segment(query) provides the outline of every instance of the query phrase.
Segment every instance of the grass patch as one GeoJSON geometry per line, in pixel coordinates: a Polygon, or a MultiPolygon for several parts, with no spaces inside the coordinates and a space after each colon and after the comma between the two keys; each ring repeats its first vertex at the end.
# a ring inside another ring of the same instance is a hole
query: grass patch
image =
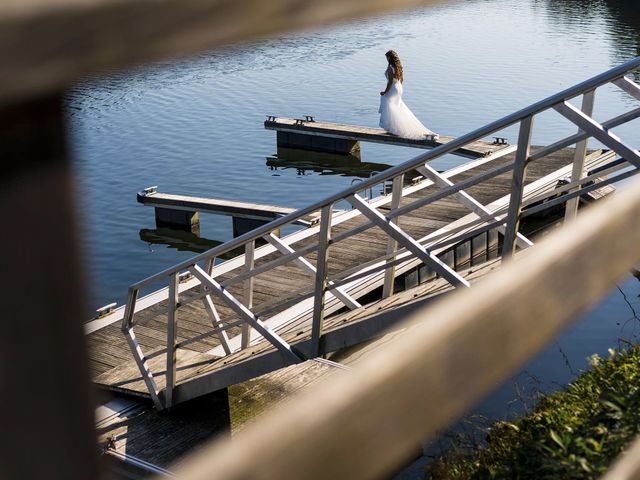
{"type": "Polygon", "coordinates": [[[503,421],[495,424],[489,429],[484,444],[470,450],[455,446],[445,455],[435,458],[427,468],[426,479],[482,479],[505,478],[530,479],[574,479],[597,478],[606,471],[612,462],[640,432],[640,348],[635,346],[619,352],[610,349],[611,357],[605,360],[595,355],[591,357],[591,369],[583,373],[563,390],[547,395],[540,395],[533,411],[511,422],[503,421]]]}

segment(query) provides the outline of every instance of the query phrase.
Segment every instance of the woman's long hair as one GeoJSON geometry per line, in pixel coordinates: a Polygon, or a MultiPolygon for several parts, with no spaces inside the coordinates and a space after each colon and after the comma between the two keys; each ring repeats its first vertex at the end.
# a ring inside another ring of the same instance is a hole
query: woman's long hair
{"type": "Polygon", "coordinates": [[[394,77],[402,83],[403,81],[403,67],[400,60],[398,53],[393,50],[389,50],[385,55],[390,65],[392,65],[394,69],[394,77]]]}

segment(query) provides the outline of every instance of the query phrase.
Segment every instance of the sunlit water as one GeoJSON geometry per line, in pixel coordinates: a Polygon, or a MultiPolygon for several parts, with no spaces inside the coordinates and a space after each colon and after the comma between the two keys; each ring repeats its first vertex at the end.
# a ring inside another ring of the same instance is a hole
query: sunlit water
{"type": "MultiPolygon", "coordinates": [[[[309,114],[332,121],[377,127],[379,92],[384,88],[385,50],[396,48],[405,66],[405,102],[430,129],[449,135],[461,135],[638,55],[635,1],[488,0],[459,2],[318,31],[284,36],[122,74],[104,74],[79,85],[69,93],[67,108],[84,226],[83,235],[91,308],[115,301],[122,303],[128,285],[193,254],[140,240],[140,230],[154,228],[153,210],[136,203],[135,192],[153,184],[163,191],[300,207],[349,186],[355,177],[293,168],[270,170],[265,159],[275,153],[275,133],[263,129],[264,115],[298,116],[309,114]]],[[[526,368],[546,385],[565,382],[586,365],[585,358],[596,351],[602,354],[620,338],[633,338],[639,327],[630,307],[637,307],[638,283],[632,279],[621,285],[630,304],[616,291],[526,368]]],[[[395,165],[415,156],[416,150],[363,143],[362,161],[395,165]]],[[[608,88],[598,93],[594,117],[603,120],[628,109],[634,102],[617,90],[608,88]]],[[[534,144],[558,139],[576,130],[554,113],[543,115],[535,124],[534,144]]],[[[202,237],[223,242],[231,238],[230,218],[203,215],[202,237]]],[[[505,387],[482,408],[485,413],[501,414],[513,391],[505,387]]],[[[631,126],[616,132],[637,146],[640,138],[631,126]]],[[[462,161],[450,156],[436,165],[440,169],[462,161]]],[[[513,129],[505,134],[514,142],[513,129]]]]}

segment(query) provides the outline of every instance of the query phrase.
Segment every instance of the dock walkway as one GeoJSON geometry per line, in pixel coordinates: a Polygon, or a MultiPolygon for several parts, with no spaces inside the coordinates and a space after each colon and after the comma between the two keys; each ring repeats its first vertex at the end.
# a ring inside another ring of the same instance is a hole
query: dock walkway
{"type": "MultiPolygon", "coordinates": [[[[205,297],[201,288],[188,287],[197,279],[184,277],[176,317],[176,381],[172,401],[176,403],[237,383],[293,363],[254,330],[250,339],[241,349],[242,330],[239,315],[228,303],[212,296],[205,297]],[[212,299],[216,316],[231,326],[223,343],[219,334],[212,334],[212,308],[203,299],[212,299]]],[[[317,264],[315,251],[305,255],[308,265],[292,262],[271,268],[253,278],[251,299],[244,299],[258,317],[298,352],[308,351],[313,313],[313,279],[308,268],[317,264]]],[[[87,325],[92,379],[97,385],[112,390],[145,397],[150,394],[120,327],[121,311],[87,325]]],[[[367,325],[359,321],[366,310],[357,300],[384,284],[384,272],[378,272],[346,285],[342,293],[327,299],[322,354],[377,336],[391,325],[386,321],[367,325]],[[343,313],[345,297],[353,303],[350,314],[343,313]]],[[[169,308],[168,295],[165,289],[141,299],[134,326],[136,340],[155,379],[161,400],[165,386],[167,362],[165,351],[167,345],[169,308]]],[[[465,189],[466,193],[491,210],[505,208],[511,188],[513,153],[500,158],[475,160],[446,172],[442,176],[458,183],[497,171],[503,173],[491,176],[490,183],[478,184],[465,189]]],[[[328,276],[334,279],[387,254],[389,238],[380,228],[372,227],[333,244],[328,255],[328,276]]],[[[443,198],[400,217],[399,224],[411,237],[421,239],[477,218],[466,206],[453,198],[443,198]]],[[[525,187],[526,197],[554,190],[560,180],[569,176],[573,150],[562,150],[531,163],[525,187]]],[[[467,248],[459,248],[463,243],[434,250],[465,278],[477,270],[472,268],[496,256],[497,245],[491,245],[491,236],[486,232],[467,238],[467,248]]],[[[245,266],[245,255],[215,266],[220,271],[214,278],[237,299],[246,295],[244,279],[234,282],[235,275],[230,271],[233,264],[245,266]]],[[[333,214],[332,236],[337,239],[342,234],[370,224],[357,209],[333,214]]],[[[426,187],[407,185],[399,208],[438,194],[440,188],[425,180],[426,187]]],[[[274,250],[271,244],[257,249],[251,270],[255,271],[277,260],[278,251],[259,256],[260,249],[274,250]]],[[[597,151],[588,156],[589,169],[608,164],[613,158],[612,152],[597,151]]],[[[298,253],[318,242],[318,226],[315,233],[293,243],[298,253]]],[[[396,267],[397,276],[416,267],[421,262],[415,260],[396,267]]],[[[390,194],[373,200],[388,203],[390,194]]],[[[438,289],[449,283],[441,278],[438,289]]],[[[435,278],[434,271],[426,275],[435,278]]]]}
{"type": "MultiPolygon", "coordinates": [[[[608,192],[603,188],[636,174],[640,168],[640,152],[611,131],[617,127],[640,117],[639,107],[602,122],[592,119],[591,110],[596,87],[611,83],[640,101],[640,86],[624,75],[626,66],[601,74],[448,142],[424,147],[431,149],[406,162],[251,231],[129,286],[126,306],[107,313],[86,325],[93,382],[105,388],[151,399],[157,409],[165,409],[239,382],[379,336],[390,322],[405,315],[372,315],[367,304],[380,298],[385,301],[375,306],[383,311],[395,304],[398,281],[413,275],[414,282],[446,282],[445,288],[468,288],[481,265],[496,257],[499,243],[503,260],[533,245],[529,231],[519,228],[525,218],[554,211],[570,221],[577,215],[578,201],[586,195],[596,198],[608,192]],[[535,116],[552,109],[577,128],[577,133],[545,146],[531,146],[535,116]],[[519,128],[517,146],[496,145],[497,149],[480,152],[476,143],[517,124],[519,128]],[[475,159],[440,173],[429,163],[448,154],[465,154],[465,148],[475,159]],[[320,223],[280,238],[273,233],[311,214],[320,214],[320,223]],[[595,139],[610,150],[587,151],[588,138],[595,139]],[[220,263],[215,260],[241,247],[245,253],[220,263]],[[380,197],[364,199],[362,193],[383,186],[380,197]],[[568,100],[583,95],[583,110],[579,110],[568,100]],[[416,171],[425,177],[421,180],[408,179],[416,171]]],[[[294,132],[278,131],[278,136],[293,134],[349,142],[360,140],[335,138],[337,128],[323,134],[311,117],[289,126],[294,132]]],[[[360,132],[360,137],[375,141],[377,133],[360,132]]],[[[537,218],[538,228],[550,220],[537,218]]],[[[384,143],[398,141],[388,137],[384,143]]]]}

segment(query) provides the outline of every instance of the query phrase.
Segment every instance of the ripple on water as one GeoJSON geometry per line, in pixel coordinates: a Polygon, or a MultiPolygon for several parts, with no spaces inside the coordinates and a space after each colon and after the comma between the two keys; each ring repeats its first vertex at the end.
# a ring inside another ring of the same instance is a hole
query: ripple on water
{"type": "MultiPolygon", "coordinates": [[[[125,73],[103,74],[88,78],[69,92],[66,102],[79,185],[88,202],[83,203],[88,248],[105,257],[96,266],[95,277],[110,277],[94,294],[99,298],[121,296],[131,276],[104,270],[108,264],[135,265],[140,277],[185,257],[186,253],[157,249],[140,261],[138,230],[153,223],[152,212],[135,203],[135,192],[149,185],[159,185],[161,190],[300,206],[349,186],[354,177],[322,174],[306,169],[304,177],[291,168],[275,172],[267,168],[265,158],[276,153],[274,133],[262,129],[265,114],[293,116],[312,114],[321,119],[375,126],[378,122],[379,91],[384,88],[385,50],[397,48],[405,65],[405,99],[416,115],[437,132],[461,135],[600,71],[638,50],[629,8],[616,12],[609,6],[615,2],[594,1],[586,12],[580,1],[528,0],[492,0],[465,2],[355,22],[348,26],[294,34],[206,53],[176,62],[165,62],[125,73]],[[114,224],[104,221],[113,214],[119,218],[114,224]]],[[[362,146],[365,161],[395,165],[417,153],[410,150],[374,145],[362,146]]],[[[603,119],[631,100],[615,92],[607,92],[595,107],[603,119]]],[[[541,141],[554,138],[562,126],[560,120],[551,116],[538,123],[535,138],[541,141]]],[[[228,222],[211,217],[206,220],[221,237],[228,235],[228,222]]],[[[457,160],[445,159],[442,164],[451,164],[457,160]]]]}

